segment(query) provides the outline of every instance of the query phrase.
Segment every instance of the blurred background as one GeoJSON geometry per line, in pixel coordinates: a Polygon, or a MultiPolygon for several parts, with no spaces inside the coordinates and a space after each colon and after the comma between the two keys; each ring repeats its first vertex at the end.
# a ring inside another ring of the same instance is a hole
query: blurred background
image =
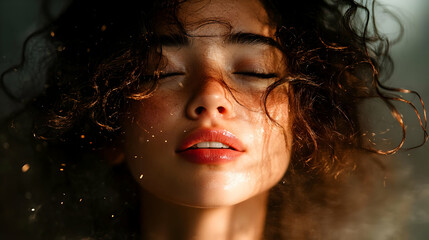
{"type": "MultiPolygon", "coordinates": [[[[429,0],[382,0],[383,4],[400,19],[404,27],[404,34],[401,41],[392,46],[392,54],[395,64],[395,70],[391,79],[385,83],[389,86],[405,88],[418,91],[427,105],[429,104],[429,0]]],[[[389,159],[402,168],[400,172],[404,180],[403,186],[405,189],[399,199],[406,202],[407,208],[406,230],[408,234],[408,239],[419,240],[429,239],[429,144],[417,149],[406,151],[402,151],[389,159]]],[[[19,62],[22,45],[25,38],[43,24],[40,9],[40,1],[28,0],[0,0],[0,72],[14,64],[19,62]]],[[[399,25],[393,22],[380,10],[378,22],[381,31],[386,32],[389,36],[394,37],[398,35],[399,25]]],[[[7,98],[0,89],[0,120],[20,107],[20,103],[15,102],[7,98]]],[[[405,146],[410,146],[422,140],[422,135],[417,126],[408,129],[410,137],[405,146]]],[[[418,123],[416,118],[412,111],[404,110],[405,120],[414,126],[418,123]]],[[[60,9],[65,1],[56,1],[53,9],[60,9]]],[[[418,105],[418,98],[411,96],[406,97],[418,105]]],[[[17,89],[30,87],[19,85],[17,89]]],[[[381,131],[389,127],[379,126],[381,131]]],[[[403,239],[397,235],[398,238],[387,238],[390,239],[403,239]]],[[[377,124],[378,119],[372,120],[377,124]]],[[[385,231],[380,228],[380,232],[385,231]]]]}

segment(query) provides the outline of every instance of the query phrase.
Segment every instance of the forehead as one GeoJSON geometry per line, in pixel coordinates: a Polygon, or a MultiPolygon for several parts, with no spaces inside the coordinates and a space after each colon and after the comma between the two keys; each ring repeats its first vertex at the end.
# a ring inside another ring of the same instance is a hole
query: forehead
{"type": "MultiPolygon", "coordinates": [[[[180,22],[188,34],[192,36],[215,36],[224,35],[233,32],[245,32],[259,34],[265,36],[273,36],[276,28],[270,25],[267,14],[262,4],[259,0],[189,0],[179,5],[177,12],[177,17],[180,22]]],[[[161,27],[161,32],[172,31],[168,26],[161,27]]]]}

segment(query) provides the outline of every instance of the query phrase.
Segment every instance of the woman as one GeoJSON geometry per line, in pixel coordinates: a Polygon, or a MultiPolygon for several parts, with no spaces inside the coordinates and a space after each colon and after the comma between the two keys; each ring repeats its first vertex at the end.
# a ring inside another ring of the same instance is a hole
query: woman
{"type": "Polygon", "coordinates": [[[384,40],[377,32],[368,32],[369,15],[361,23],[357,17],[366,7],[352,1],[301,1],[297,2],[245,0],[135,1],[117,3],[75,1],[41,33],[47,35],[56,53],[47,70],[47,89],[30,105],[38,110],[34,134],[48,143],[39,155],[41,160],[47,156],[54,160],[54,168],[58,167],[51,193],[40,197],[43,204],[35,222],[44,228],[59,218],[53,227],[40,232],[43,239],[64,237],[106,239],[343,239],[347,230],[330,231],[352,224],[356,217],[352,211],[369,203],[384,175],[376,158],[369,153],[389,154],[397,151],[402,145],[387,151],[373,149],[364,140],[364,130],[358,122],[358,105],[364,98],[377,97],[385,101],[404,130],[402,119],[390,101],[378,79],[383,72],[388,76],[389,58],[384,40]],[[132,185],[125,163],[136,185],[132,185]]]}

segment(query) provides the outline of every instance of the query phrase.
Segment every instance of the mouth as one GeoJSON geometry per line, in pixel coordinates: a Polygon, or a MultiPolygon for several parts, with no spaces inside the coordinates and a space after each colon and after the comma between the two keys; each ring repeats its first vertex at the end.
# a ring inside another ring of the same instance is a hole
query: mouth
{"type": "Polygon", "coordinates": [[[195,144],[187,149],[226,149],[237,150],[232,147],[223,143],[219,142],[202,142],[195,144]]]}
{"type": "Polygon", "coordinates": [[[225,130],[211,129],[198,129],[198,130],[191,132],[182,142],[176,152],[180,156],[185,160],[193,163],[202,164],[220,164],[230,162],[236,160],[244,151],[244,147],[240,140],[231,133],[225,130]]]}

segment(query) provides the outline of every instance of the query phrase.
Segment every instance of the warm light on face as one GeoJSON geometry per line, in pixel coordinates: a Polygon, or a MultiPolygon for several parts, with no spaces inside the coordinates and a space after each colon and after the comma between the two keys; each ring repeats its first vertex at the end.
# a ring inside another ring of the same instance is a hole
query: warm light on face
{"type": "Polygon", "coordinates": [[[137,102],[132,106],[133,118],[124,127],[126,135],[125,150],[128,163],[135,179],[145,190],[167,200],[185,205],[207,207],[231,205],[244,201],[273,187],[284,176],[290,157],[291,141],[288,111],[287,86],[281,87],[272,92],[267,102],[268,109],[272,117],[284,127],[280,127],[270,121],[264,112],[261,98],[267,86],[285,75],[283,55],[277,48],[273,39],[274,29],[269,25],[266,13],[259,2],[243,0],[238,1],[212,0],[210,1],[188,1],[180,6],[178,17],[188,31],[189,37],[179,36],[167,26],[162,27],[159,33],[163,42],[162,50],[164,66],[160,71],[159,87],[150,98],[137,102]],[[181,148],[188,148],[196,143],[200,146],[223,147],[227,149],[218,149],[190,150],[191,154],[183,154],[181,148]],[[197,24],[210,22],[211,18],[219,21],[208,24],[197,24]],[[224,23],[228,23],[231,28],[226,28],[224,23]],[[223,157],[221,161],[216,154],[223,157]]]}

